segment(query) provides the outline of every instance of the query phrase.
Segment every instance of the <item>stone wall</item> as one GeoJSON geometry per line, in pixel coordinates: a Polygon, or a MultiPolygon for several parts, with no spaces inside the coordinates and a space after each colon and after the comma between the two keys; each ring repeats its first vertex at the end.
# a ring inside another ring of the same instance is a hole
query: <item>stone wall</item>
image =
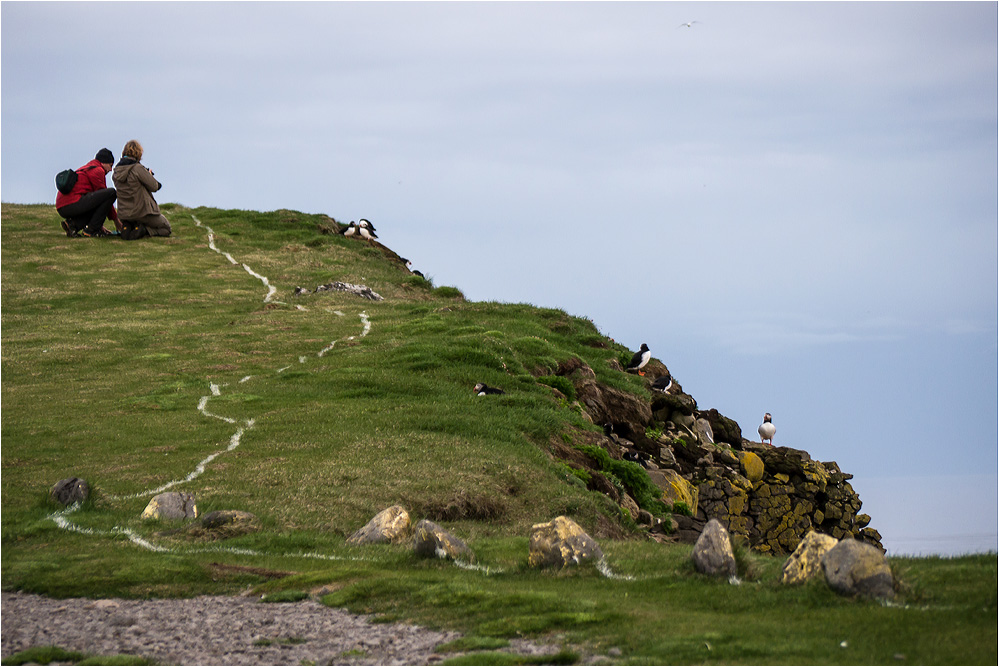
{"type": "MultiPolygon", "coordinates": [[[[880,533],[868,526],[872,518],[860,512],[862,501],[849,483],[852,476],[842,472],[835,462],[815,462],[805,450],[774,446],[743,439],[740,426],[714,409],[701,411],[693,397],[685,393],[676,380],[666,394],[651,389],[652,380],[669,372],[662,363],[654,359],[643,369],[652,399],[644,399],[599,385],[592,370],[577,359],[560,367],[560,373],[572,381],[579,397],[579,407],[594,423],[604,426],[606,436],[581,435],[579,444],[598,444],[616,459],[640,460],[668,503],[681,499],[691,508],[692,517],[674,513],[675,530],[669,531],[673,539],[694,542],[710,519],[718,519],[732,535],[740,536],[759,551],[781,554],[791,553],[811,530],[839,538],[854,537],[882,549],[880,533]]],[[[585,457],[572,456],[563,448],[555,453],[573,467],[585,467],[585,457]]],[[[609,493],[616,502],[633,511],[634,501],[625,493],[609,493]]],[[[596,474],[592,489],[607,493],[605,479],[596,474]]],[[[663,524],[651,522],[653,532],[663,524]]],[[[648,520],[648,513],[640,513],[641,520],[648,520]]]]}

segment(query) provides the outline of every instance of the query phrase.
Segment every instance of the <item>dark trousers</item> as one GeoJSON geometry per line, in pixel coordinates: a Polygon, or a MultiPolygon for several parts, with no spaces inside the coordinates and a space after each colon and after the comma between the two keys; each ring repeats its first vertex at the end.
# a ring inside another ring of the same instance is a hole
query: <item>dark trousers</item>
{"type": "Polygon", "coordinates": [[[117,194],[115,188],[106,188],[85,194],[76,202],[56,210],[70,225],[72,231],[78,231],[82,229],[90,233],[95,232],[103,227],[104,220],[108,218],[115,202],[117,194]]]}

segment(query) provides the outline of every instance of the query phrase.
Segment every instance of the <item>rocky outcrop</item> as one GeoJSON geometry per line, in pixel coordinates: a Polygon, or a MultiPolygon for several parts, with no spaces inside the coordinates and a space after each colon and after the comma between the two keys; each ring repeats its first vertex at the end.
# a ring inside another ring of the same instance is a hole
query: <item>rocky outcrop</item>
{"type": "MultiPolygon", "coordinates": [[[[580,447],[596,442],[614,459],[640,460],[651,481],[660,489],[662,503],[668,508],[688,507],[692,516],[674,515],[677,539],[694,542],[711,519],[717,519],[728,531],[745,539],[756,550],[777,554],[791,553],[809,532],[816,531],[838,539],[851,537],[883,550],[880,534],[868,525],[872,518],[860,512],[862,502],[849,482],[853,476],[842,472],[837,463],[814,461],[806,451],[787,447],[775,447],[743,439],[740,426],[714,409],[700,411],[693,397],[685,393],[675,378],[667,393],[652,391],[652,381],[670,371],[655,358],[644,369],[650,396],[645,398],[600,385],[593,370],[577,358],[559,365],[558,373],[572,381],[583,412],[596,424],[604,425],[605,438],[592,435],[577,439],[580,447]]],[[[562,445],[552,451],[572,467],[585,469],[591,476],[590,488],[604,493],[634,514],[629,500],[637,496],[626,480],[607,480],[607,466],[594,465],[592,456],[581,464],[579,457],[567,455],[562,445]],[[612,490],[623,486],[628,495],[612,490]]],[[[610,359],[609,366],[620,369],[618,359],[610,359]]],[[[643,525],[661,525],[647,520],[643,525]]]]}
{"type": "Polygon", "coordinates": [[[560,516],[547,523],[537,524],[532,527],[529,544],[529,563],[531,567],[547,567],[562,568],[587,562],[594,562],[603,559],[602,551],[595,541],[577,524],[567,517],[560,516]]]}

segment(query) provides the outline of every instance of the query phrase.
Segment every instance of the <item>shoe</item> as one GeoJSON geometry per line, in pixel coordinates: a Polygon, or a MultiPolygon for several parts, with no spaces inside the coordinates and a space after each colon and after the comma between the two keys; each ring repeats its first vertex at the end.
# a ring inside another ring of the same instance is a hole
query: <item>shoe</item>
{"type": "Polygon", "coordinates": [[[81,235],[88,238],[101,238],[110,236],[109,232],[103,228],[93,231],[84,230],[80,232],[81,235]]]}
{"type": "Polygon", "coordinates": [[[79,236],[77,232],[70,227],[67,220],[63,219],[61,222],[62,227],[66,233],[67,237],[74,238],[79,236]]]}

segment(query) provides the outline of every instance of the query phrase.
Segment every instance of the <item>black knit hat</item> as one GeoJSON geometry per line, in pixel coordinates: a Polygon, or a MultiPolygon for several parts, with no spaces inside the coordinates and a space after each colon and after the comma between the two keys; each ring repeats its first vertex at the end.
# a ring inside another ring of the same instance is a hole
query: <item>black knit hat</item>
{"type": "Polygon", "coordinates": [[[115,161],[113,153],[107,148],[103,148],[98,151],[95,157],[99,162],[109,164],[114,164],[115,161]]]}

